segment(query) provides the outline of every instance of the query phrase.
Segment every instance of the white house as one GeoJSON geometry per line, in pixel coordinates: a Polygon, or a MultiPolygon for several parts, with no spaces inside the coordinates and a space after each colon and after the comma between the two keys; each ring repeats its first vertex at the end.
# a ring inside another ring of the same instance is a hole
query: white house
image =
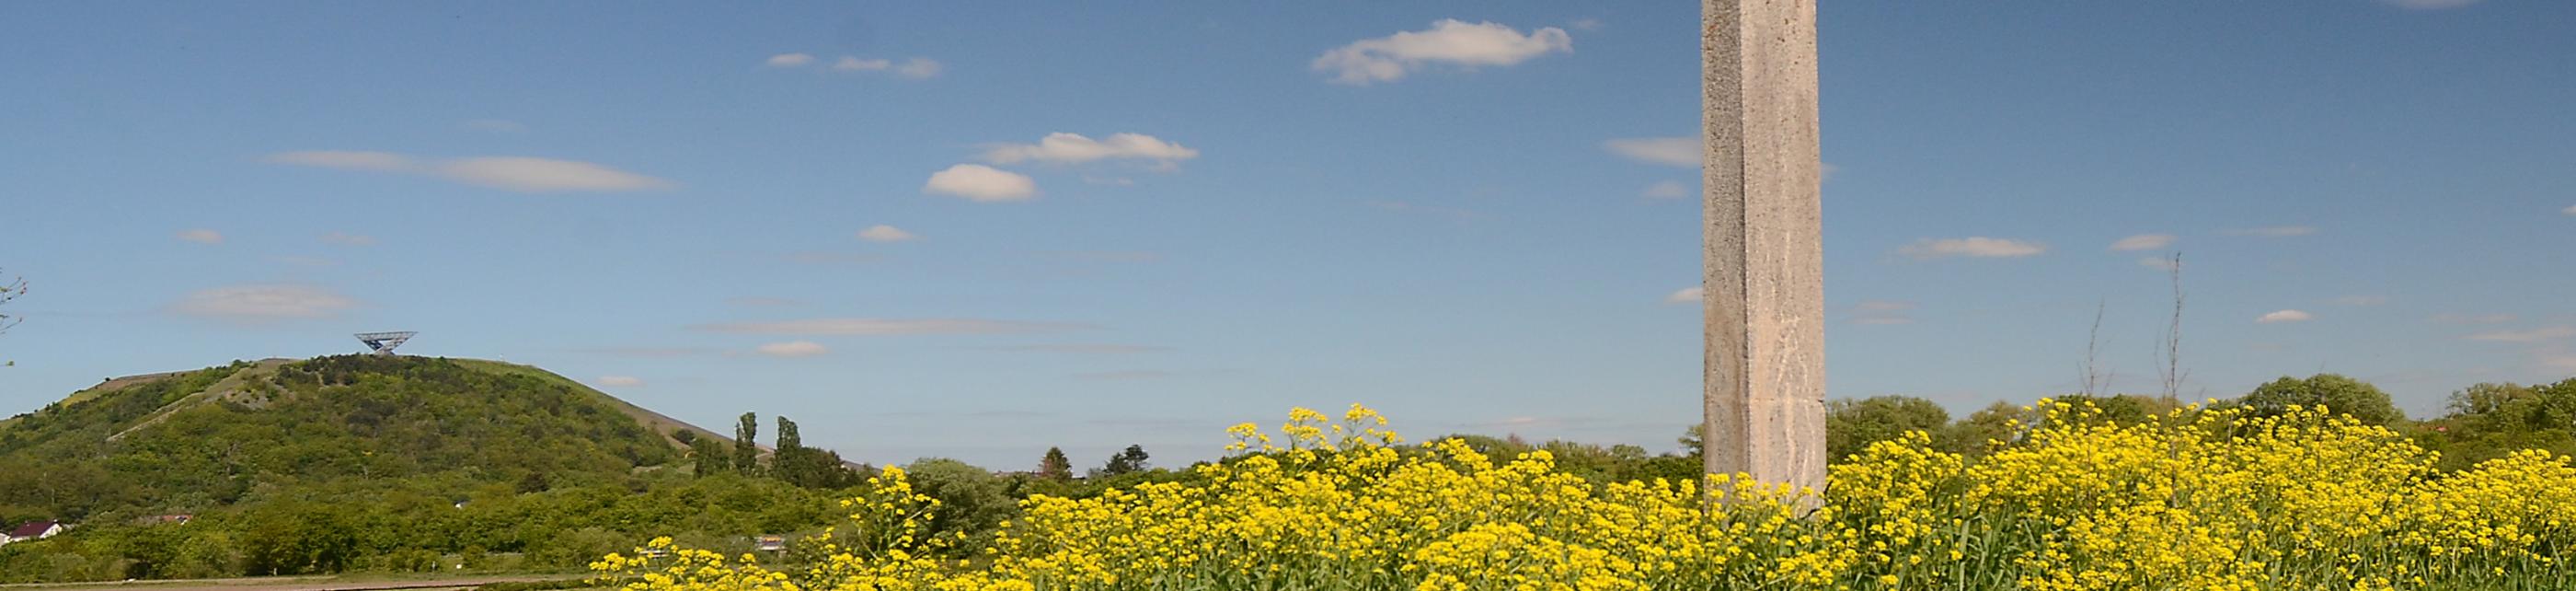
{"type": "Polygon", "coordinates": [[[14,542],[47,538],[62,533],[66,527],[58,522],[49,520],[30,522],[21,524],[4,532],[0,532],[0,545],[4,545],[14,542]]]}

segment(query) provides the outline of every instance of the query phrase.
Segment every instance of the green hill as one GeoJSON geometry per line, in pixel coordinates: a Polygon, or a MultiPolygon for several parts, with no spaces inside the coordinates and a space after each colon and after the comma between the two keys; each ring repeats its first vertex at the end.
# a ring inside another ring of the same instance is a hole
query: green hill
{"type": "Polygon", "coordinates": [[[818,525],[829,513],[829,491],[809,491],[772,479],[730,473],[696,479],[688,443],[702,438],[731,449],[731,440],[533,367],[484,360],[350,355],[298,360],[275,359],[108,380],[46,407],[0,421],[0,524],[52,518],[81,525],[72,536],[0,546],[0,582],[339,571],[351,569],[412,570],[489,554],[527,554],[528,566],[561,567],[648,534],[740,535],[818,525]],[[196,517],[182,528],[148,525],[182,514],[196,517]]]}

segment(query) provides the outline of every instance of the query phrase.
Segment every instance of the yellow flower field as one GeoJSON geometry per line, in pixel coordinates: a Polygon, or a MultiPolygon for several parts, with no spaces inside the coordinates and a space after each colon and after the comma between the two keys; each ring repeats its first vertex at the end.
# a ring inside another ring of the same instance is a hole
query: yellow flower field
{"type": "Polygon", "coordinates": [[[1921,432],[1877,444],[1833,468],[1825,492],[1785,490],[1723,475],[1704,483],[1654,481],[1595,485],[1556,470],[1547,451],[1490,459],[1455,439],[1408,446],[1371,410],[1355,405],[1338,419],[1298,408],[1274,436],[1248,423],[1229,430],[1238,439],[1228,460],[1199,467],[1192,482],[1146,484],[1088,499],[1032,497],[989,543],[928,534],[922,524],[938,501],[914,491],[900,469],[888,469],[846,505],[851,518],[822,541],[824,559],[780,572],[743,558],[677,548],[667,539],[592,564],[597,574],[632,591],[1109,590],[1293,590],[1996,589],[2571,589],[2576,577],[2560,560],[2576,543],[2576,470],[2565,457],[2526,451],[2448,475],[2432,471],[2434,456],[2393,432],[2306,407],[2268,418],[2191,406],[2138,425],[2100,421],[2087,407],[2044,401],[2045,418],[1975,462],[1935,450],[1921,432]]]}

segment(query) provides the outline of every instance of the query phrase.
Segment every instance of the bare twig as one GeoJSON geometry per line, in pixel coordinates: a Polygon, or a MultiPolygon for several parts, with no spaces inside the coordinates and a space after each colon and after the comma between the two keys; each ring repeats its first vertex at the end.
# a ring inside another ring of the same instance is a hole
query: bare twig
{"type": "Polygon", "coordinates": [[[2171,279],[2173,298],[2172,314],[2161,353],[2163,364],[2162,368],[2163,396],[2169,402],[2178,402],[2178,395],[2186,374],[2180,369],[2179,360],[2183,313],[2186,299],[2182,284],[2182,271],[2183,259],[2181,253],[2175,252],[2169,256],[2166,266],[2171,279]]]}
{"type": "Polygon", "coordinates": [[[2107,304],[2107,300],[2097,304],[2097,312],[2092,324],[2088,338],[2088,345],[2082,367],[2082,380],[2081,394],[2088,397],[2097,395],[2106,377],[2097,370],[2098,349],[2100,342],[2100,330],[2107,304]]]}

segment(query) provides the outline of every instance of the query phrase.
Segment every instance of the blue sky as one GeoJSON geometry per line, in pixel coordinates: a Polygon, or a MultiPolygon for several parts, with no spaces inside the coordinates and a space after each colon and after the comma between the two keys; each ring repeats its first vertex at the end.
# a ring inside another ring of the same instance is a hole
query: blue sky
{"type": "MultiPolygon", "coordinates": [[[[358,350],[352,331],[422,330],[405,352],[534,363],[705,426],[747,410],[798,419],[808,440],[875,463],[939,454],[1004,468],[1031,464],[1051,444],[1088,463],[1132,442],[1174,461],[1216,454],[1225,424],[1362,401],[1386,410],[1408,434],[1472,431],[1668,448],[1698,410],[1700,311],[1685,292],[1699,277],[1697,6],[1686,3],[1155,4],[1113,11],[1049,4],[795,3],[736,4],[468,3],[15,3],[0,5],[1,270],[33,288],[1,311],[25,318],[0,341],[0,408],[33,409],[107,376],[358,350]]],[[[2185,393],[2226,398],[2281,375],[2341,372],[2378,383],[2419,415],[2460,385],[2576,377],[2576,115],[2576,4],[2525,0],[2289,3],[1825,3],[1821,23],[1830,395],[1916,394],[1965,411],[2075,390],[2090,324],[2103,311],[2100,363],[2118,391],[2155,391],[2156,347],[2171,305],[2167,275],[2142,261],[2183,253],[2185,393]]]]}

